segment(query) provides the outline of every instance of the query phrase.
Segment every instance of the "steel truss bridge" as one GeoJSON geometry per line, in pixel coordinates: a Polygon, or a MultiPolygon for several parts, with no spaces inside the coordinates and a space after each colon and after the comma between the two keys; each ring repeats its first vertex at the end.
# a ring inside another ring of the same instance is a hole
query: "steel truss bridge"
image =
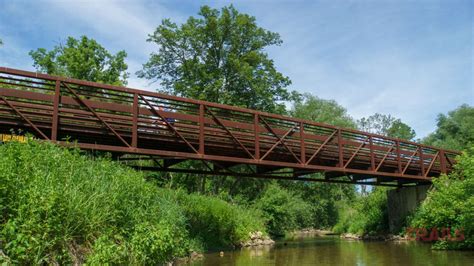
{"type": "Polygon", "coordinates": [[[445,150],[416,143],[310,121],[231,106],[139,90],[0,67],[0,133],[10,133],[12,129],[19,129],[32,133],[39,139],[67,146],[76,146],[82,149],[111,152],[117,158],[128,163],[138,160],[151,160],[142,170],[264,178],[390,186],[410,186],[429,183],[431,179],[452,170],[458,152],[445,150]],[[201,168],[194,169],[178,167],[185,160],[197,160],[203,163],[201,168]]]}

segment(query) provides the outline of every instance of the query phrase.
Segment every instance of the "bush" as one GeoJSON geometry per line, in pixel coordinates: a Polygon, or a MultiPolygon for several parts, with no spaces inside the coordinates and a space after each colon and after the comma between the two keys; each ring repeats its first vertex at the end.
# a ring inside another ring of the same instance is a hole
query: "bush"
{"type": "Polygon", "coordinates": [[[197,194],[187,194],[182,191],[161,190],[162,193],[168,193],[167,198],[174,200],[181,206],[188,222],[188,228],[191,236],[201,240],[206,248],[227,247],[238,245],[243,241],[248,240],[250,232],[260,231],[265,233],[265,226],[260,214],[257,210],[251,208],[245,209],[240,206],[231,204],[221,199],[197,194]]]}
{"type": "Polygon", "coordinates": [[[182,257],[203,246],[230,245],[246,239],[252,231],[264,231],[263,221],[255,212],[232,205],[218,199],[157,188],[152,182],[146,182],[142,174],[105,158],[91,158],[81,155],[79,150],[61,148],[52,144],[30,141],[24,144],[13,142],[0,146],[0,248],[5,254],[0,260],[18,264],[79,264],[85,262],[91,264],[154,264],[166,262],[178,257],[182,257]]]}
{"type": "Polygon", "coordinates": [[[461,242],[439,241],[434,244],[434,248],[443,249],[474,249],[474,151],[472,148],[470,154],[465,152],[457,158],[457,163],[455,166],[455,171],[448,176],[444,175],[439,178],[433,180],[434,187],[428,194],[427,198],[415,213],[411,221],[411,226],[415,228],[451,228],[454,234],[454,229],[463,229],[465,240],[461,242]]]}
{"type": "Polygon", "coordinates": [[[26,144],[12,143],[0,146],[0,167],[1,237],[5,254],[15,262],[29,264],[82,262],[84,256],[95,262],[110,261],[120,263],[130,262],[141,263],[164,262],[187,254],[189,246],[184,213],[175,205],[159,196],[153,186],[145,182],[141,174],[104,159],[91,159],[80,155],[77,150],[62,149],[50,144],[30,141],[26,144]]]}
{"type": "Polygon", "coordinates": [[[304,201],[299,197],[282,188],[276,183],[272,183],[267,188],[255,204],[254,207],[261,210],[266,221],[268,230],[269,230],[270,234],[277,236],[281,236],[292,230],[310,227],[313,223],[314,219],[312,209],[310,204],[304,201]]]}
{"type": "Polygon", "coordinates": [[[387,201],[386,189],[380,187],[376,187],[367,195],[363,195],[358,197],[352,205],[339,206],[339,221],[332,229],[337,233],[342,233],[347,232],[362,235],[368,234],[371,235],[382,233],[386,233],[388,230],[388,224],[387,201]]]}

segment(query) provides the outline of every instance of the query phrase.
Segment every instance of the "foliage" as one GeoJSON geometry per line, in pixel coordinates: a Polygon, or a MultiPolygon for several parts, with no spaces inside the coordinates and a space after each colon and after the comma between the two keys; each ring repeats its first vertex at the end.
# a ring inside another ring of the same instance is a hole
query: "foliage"
{"type": "Polygon", "coordinates": [[[350,115],[348,114],[346,109],[333,100],[324,100],[310,94],[304,94],[300,100],[294,102],[292,109],[290,114],[294,117],[332,125],[337,126],[349,128],[356,128],[356,124],[350,115]]]}
{"type": "Polygon", "coordinates": [[[207,245],[207,238],[196,235],[207,223],[211,225],[209,235],[214,234],[219,243],[231,243],[248,237],[250,230],[263,230],[263,223],[254,212],[243,210],[219,200],[177,192],[178,196],[169,196],[176,193],[169,190],[156,188],[151,182],[146,182],[142,174],[103,158],[92,159],[81,155],[79,151],[60,148],[50,144],[31,141],[24,144],[12,142],[0,146],[0,237],[5,260],[17,264],[79,264],[85,262],[92,264],[155,264],[187,255],[191,249],[195,250],[207,245]]]}
{"type": "Polygon", "coordinates": [[[360,130],[377,134],[386,136],[391,137],[409,140],[413,140],[416,135],[415,131],[409,126],[400,120],[395,118],[390,115],[386,115],[377,113],[373,115],[366,118],[363,118],[357,121],[358,126],[360,130]]]}
{"type": "Polygon", "coordinates": [[[278,183],[280,184],[281,188],[286,190],[302,199],[311,206],[309,208],[312,214],[311,216],[312,220],[309,225],[304,225],[308,227],[319,228],[330,228],[335,225],[339,218],[338,215],[338,208],[354,199],[356,195],[355,186],[344,184],[336,184],[313,182],[290,181],[284,180],[280,180],[278,183]]]}
{"type": "Polygon", "coordinates": [[[81,36],[79,40],[72,37],[68,37],[66,43],[55,46],[52,50],[48,51],[44,48],[40,48],[35,51],[30,51],[30,55],[34,61],[33,65],[38,71],[49,74],[68,77],[114,85],[127,85],[128,74],[126,71],[128,67],[124,60],[127,55],[123,50],[113,55],[93,39],[90,39],[85,36],[81,36]]]}
{"type": "Polygon", "coordinates": [[[0,146],[0,162],[2,221],[1,234],[5,244],[5,254],[20,263],[35,263],[70,263],[81,258],[75,253],[82,249],[92,252],[90,259],[97,262],[108,261],[145,263],[154,261],[163,262],[186,254],[188,247],[184,215],[176,206],[160,198],[153,186],[145,182],[140,174],[102,159],[92,161],[78,154],[78,152],[61,149],[49,144],[40,144],[32,141],[27,144],[10,143],[0,146]],[[167,234],[156,235],[159,231],[167,234]]]}
{"type": "Polygon", "coordinates": [[[415,228],[451,228],[454,234],[454,229],[463,229],[465,237],[465,241],[460,242],[442,241],[435,243],[434,247],[442,249],[474,249],[474,148],[471,148],[470,153],[465,152],[457,158],[457,163],[455,166],[455,171],[448,176],[444,175],[439,178],[433,180],[434,188],[429,191],[427,199],[422,204],[414,215],[411,221],[411,226],[415,228]]]}
{"type": "Polygon", "coordinates": [[[432,145],[444,148],[458,150],[464,150],[468,149],[474,145],[474,107],[467,105],[462,105],[454,110],[449,112],[447,115],[441,114],[438,115],[437,124],[437,128],[434,133],[431,134],[423,140],[423,144],[432,145]]]}
{"type": "Polygon", "coordinates": [[[270,234],[278,236],[281,236],[292,230],[310,227],[312,224],[313,218],[313,214],[311,211],[311,205],[303,200],[298,196],[293,194],[282,188],[275,182],[269,185],[258,200],[255,202],[254,207],[262,211],[263,215],[267,222],[267,227],[270,234]]]}
{"type": "Polygon", "coordinates": [[[183,191],[176,191],[168,190],[170,198],[176,200],[183,210],[187,218],[189,231],[192,237],[202,240],[206,248],[225,247],[230,247],[240,243],[248,239],[249,233],[258,231],[265,232],[264,222],[257,210],[249,208],[245,209],[236,205],[230,204],[218,198],[194,194],[188,194],[183,191]]]}
{"type": "Polygon", "coordinates": [[[333,230],[338,233],[348,232],[361,235],[384,233],[388,231],[388,224],[387,201],[386,189],[380,187],[376,187],[367,195],[359,195],[353,204],[344,206],[339,206],[339,222],[334,226],[333,230]]]}
{"type": "Polygon", "coordinates": [[[161,24],[149,37],[148,41],[155,43],[158,47],[158,52],[151,54],[148,62],[143,66],[143,70],[137,73],[139,77],[160,81],[166,92],[186,97],[261,110],[270,112],[281,113],[285,111],[285,105],[279,101],[290,100],[291,95],[285,88],[290,84],[290,80],[275,69],[273,62],[265,52],[265,47],[282,44],[279,34],[264,29],[258,26],[254,17],[240,13],[231,5],[218,10],[205,6],[201,7],[199,14],[200,18],[191,17],[183,24],[179,26],[168,19],[163,20],[161,24]]]}

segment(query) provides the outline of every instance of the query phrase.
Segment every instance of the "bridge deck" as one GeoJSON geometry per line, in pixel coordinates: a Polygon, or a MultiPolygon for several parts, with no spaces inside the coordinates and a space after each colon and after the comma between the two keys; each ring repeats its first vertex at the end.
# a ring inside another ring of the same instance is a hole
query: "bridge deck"
{"type": "Polygon", "coordinates": [[[142,168],[150,170],[203,173],[210,174],[278,178],[330,182],[382,185],[404,185],[430,182],[431,178],[451,171],[457,152],[439,149],[411,142],[329,125],[241,108],[161,94],[147,91],[118,87],[0,67],[0,133],[9,133],[11,129],[20,129],[30,132],[40,139],[56,142],[62,145],[72,145],[71,141],[77,141],[76,145],[83,149],[109,151],[129,161],[137,157],[152,159],[157,165],[142,168]],[[209,170],[178,169],[174,164],[189,159],[203,161],[209,170]],[[324,171],[325,175],[321,180],[307,174],[324,171]],[[250,167],[239,167],[236,173],[234,165],[247,165],[250,167]]]}

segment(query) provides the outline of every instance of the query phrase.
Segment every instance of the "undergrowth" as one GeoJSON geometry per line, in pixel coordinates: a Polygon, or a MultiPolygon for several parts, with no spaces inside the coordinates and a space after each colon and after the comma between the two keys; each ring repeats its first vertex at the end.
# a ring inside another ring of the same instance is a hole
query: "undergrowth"
{"type": "Polygon", "coordinates": [[[60,148],[52,144],[29,141],[25,143],[11,142],[0,146],[0,252],[0,261],[16,264],[66,264],[77,263],[100,264],[104,263],[121,264],[153,264],[165,262],[188,255],[191,251],[213,246],[234,245],[246,239],[251,231],[264,231],[263,223],[259,215],[251,210],[245,210],[218,199],[199,195],[189,195],[182,192],[157,188],[153,183],[145,181],[143,174],[111,161],[107,158],[94,158],[84,155],[77,149],[60,148]]]}

